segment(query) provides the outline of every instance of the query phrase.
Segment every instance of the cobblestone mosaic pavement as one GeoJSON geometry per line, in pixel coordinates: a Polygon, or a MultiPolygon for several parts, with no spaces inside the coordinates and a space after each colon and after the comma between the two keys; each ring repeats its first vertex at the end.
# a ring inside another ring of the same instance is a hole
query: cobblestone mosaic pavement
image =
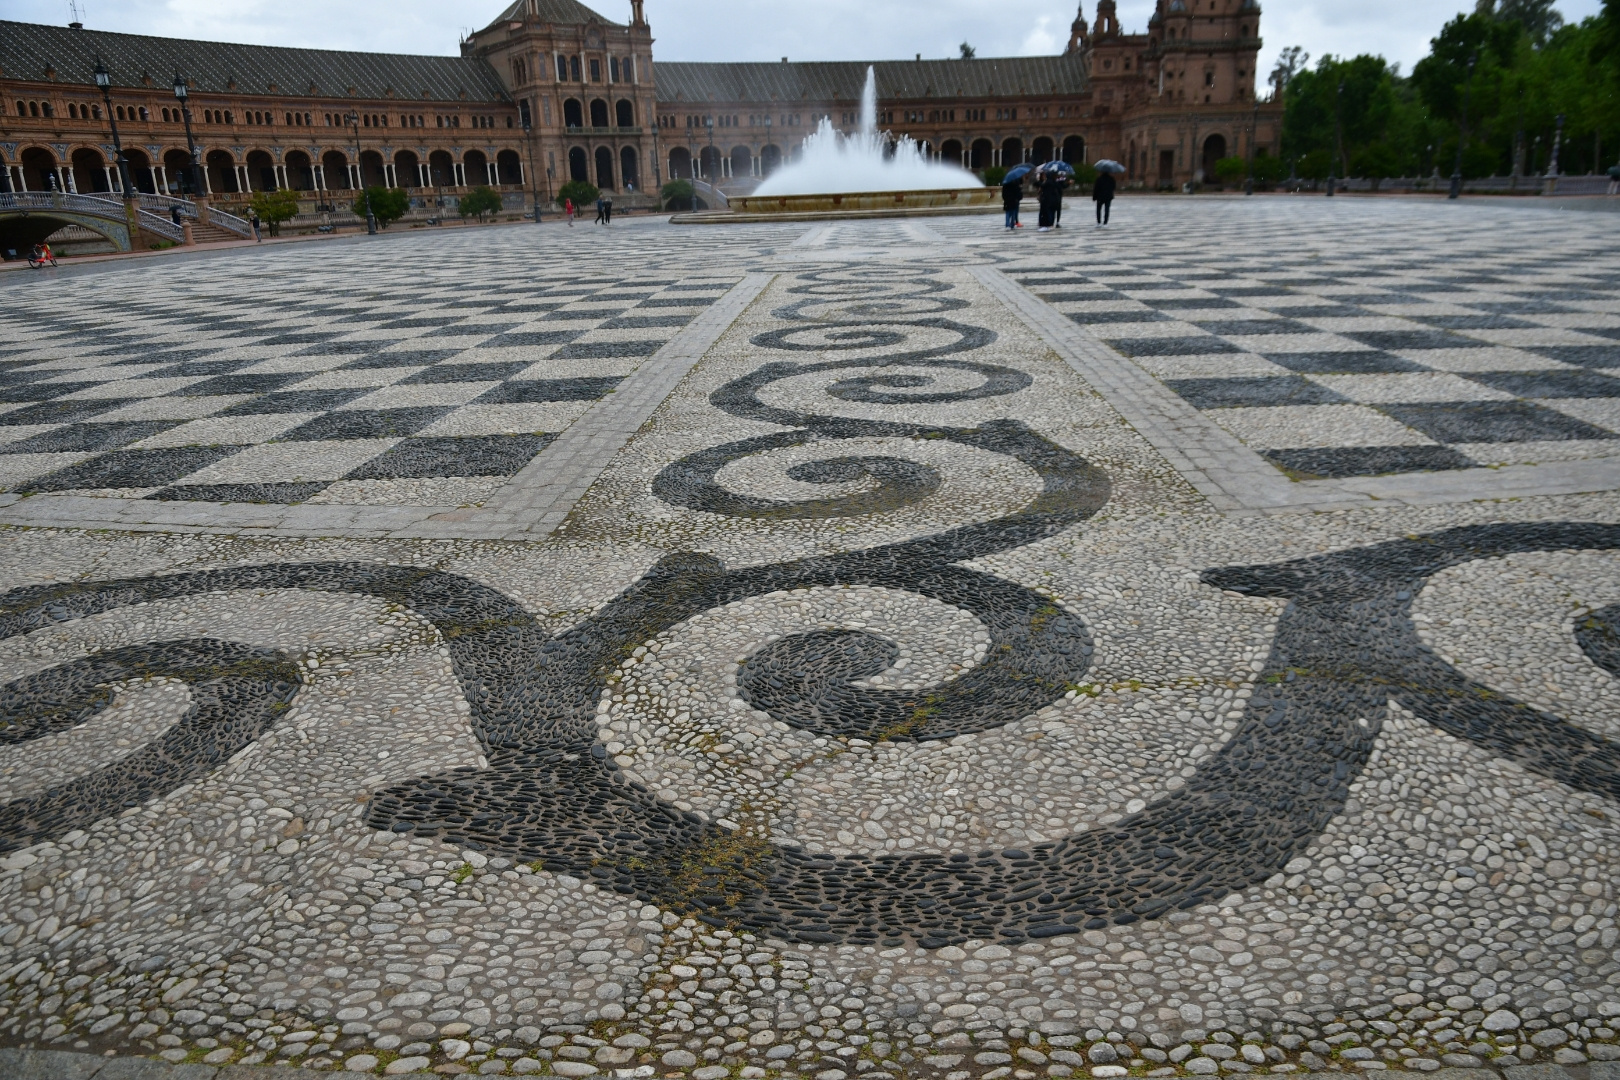
{"type": "MultiPolygon", "coordinates": [[[[411,237],[351,249],[316,271],[266,251],[252,265],[298,275],[289,300],[239,303],[241,262],[216,261],[175,287],[123,271],[20,289],[4,387],[75,387],[4,408],[207,409],[209,416],[71,415],[17,438],[80,446],[13,484],[0,568],[0,1043],[231,1067],[808,1080],[1506,1069],[1509,1080],[1607,1080],[1619,1059],[1620,513],[1606,430],[1548,439],[1548,424],[1599,424],[1598,406],[1620,283],[1599,216],[1389,201],[1122,200],[1111,227],[1006,237],[989,218],[780,227],[492,230],[470,240],[411,237]],[[435,416],[303,481],[230,464],[296,444],[335,462],[354,426],[415,408],[435,416]],[[351,399],[322,399],[247,445],[191,425],[379,370],[351,399]],[[218,455],[185,474],[118,484],[39,480],[179,447],[218,455]],[[432,427],[514,404],[478,400],[587,381],[574,400],[524,401],[492,431],[432,427]],[[325,497],[411,528],[322,528],[299,506],[325,497]],[[234,371],[164,376],[152,349],[227,352],[234,371]],[[363,366],[429,336],[456,354],[402,369],[363,366]],[[1443,439],[1399,409],[1440,402],[1470,435],[1443,439]],[[1341,379],[1458,379],[1438,390],[1348,391],[1341,379]],[[1337,371],[1365,354],[1430,370],[1337,371]],[[1341,411],[1372,412],[1410,434],[1356,426],[1341,411]],[[188,503],[183,530],[138,508],[188,503]],[[97,425],[159,424],[116,446],[97,425]],[[373,478],[391,459],[445,475],[373,478]],[[1416,356],[1415,336],[1439,333],[1465,340],[1416,356]],[[1147,339],[1197,343],[1198,353],[1139,349],[1147,339]],[[1251,324],[1286,319],[1308,329],[1267,335],[1251,324]],[[463,366],[479,379],[408,382],[463,366]],[[249,494],[281,516],[240,517],[249,494]],[[1332,355],[1329,371],[1279,362],[1332,355]]],[[[145,1065],[80,1057],[85,1077],[145,1065]]]]}

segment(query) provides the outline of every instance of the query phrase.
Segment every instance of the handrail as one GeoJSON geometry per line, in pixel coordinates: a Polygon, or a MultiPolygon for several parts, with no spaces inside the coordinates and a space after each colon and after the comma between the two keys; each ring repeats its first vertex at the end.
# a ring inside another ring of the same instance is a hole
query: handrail
{"type": "Polygon", "coordinates": [[[105,217],[124,219],[120,200],[66,192],[0,192],[0,208],[13,209],[51,209],[80,211],[105,217]]]}
{"type": "Polygon", "coordinates": [[[184,234],[182,227],[175,225],[169,217],[146,210],[137,208],[137,216],[140,227],[144,230],[164,237],[177,243],[183,242],[184,234]]]}
{"type": "Polygon", "coordinates": [[[252,236],[252,227],[246,220],[227,213],[213,206],[208,206],[208,223],[224,229],[244,238],[252,236]]]}

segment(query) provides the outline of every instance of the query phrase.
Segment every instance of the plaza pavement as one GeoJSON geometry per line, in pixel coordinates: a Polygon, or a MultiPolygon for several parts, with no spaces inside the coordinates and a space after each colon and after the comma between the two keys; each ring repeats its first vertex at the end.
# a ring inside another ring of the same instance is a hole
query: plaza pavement
{"type": "Polygon", "coordinates": [[[1063,230],[1004,234],[997,218],[686,228],[655,222],[414,237],[199,261],[175,277],[132,268],[18,283],[0,323],[0,673],[0,1043],[0,1066],[19,1076],[265,1076],[264,1068],[805,1080],[1487,1070],[1518,1080],[1613,1080],[1620,1058],[1615,874],[1620,844],[1620,264],[1601,216],[1426,200],[1120,200],[1103,230],[1071,203],[1063,230]]]}

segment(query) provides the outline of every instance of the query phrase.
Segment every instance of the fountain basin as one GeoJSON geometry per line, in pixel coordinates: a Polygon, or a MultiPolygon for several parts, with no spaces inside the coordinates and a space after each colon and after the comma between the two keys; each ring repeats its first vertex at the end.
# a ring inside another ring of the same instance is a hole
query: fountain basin
{"type": "Polygon", "coordinates": [[[754,195],[729,197],[728,206],[735,213],[758,214],[780,214],[947,208],[967,208],[991,205],[997,194],[994,188],[977,188],[785,195],[754,195]]]}

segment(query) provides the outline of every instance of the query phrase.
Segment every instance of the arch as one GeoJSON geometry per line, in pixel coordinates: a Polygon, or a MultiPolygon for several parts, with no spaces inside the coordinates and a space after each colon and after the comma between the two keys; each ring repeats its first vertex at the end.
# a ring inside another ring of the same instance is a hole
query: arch
{"type": "Polygon", "coordinates": [[[520,156],[516,150],[510,149],[503,149],[497,154],[496,167],[498,180],[500,184],[520,185],[524,182],[522,165],[520,156]]]}
{"type": "Polygon", "coordinates": [[[570,149],[568,153],[569,169],[569,177],[571,181],[590,183],[589,168],[589,160],[584,148],[576,146],[570,149]]]}
{"type": "Polygon", "coordinates": [[[960,164],[964,162],[963,153],[963,145],[959,140],[949,139],[942,143],[940,149],[940,156],[943,161],[953,164],[960,164]]]}
{"type": "MultiPolygon", "coordinates": [[[[205,189],[214,193],[234,193],[240,191],[239,176],[235,160],[230,152],[220,149],[208,153],[201,168],[206,173],[201,179],[205,189]]],[[[173,149],[164,154],[164,167],[170,192],[188,194],[192,192],[194,180],[191,158],[185,150],[173,149]]]]}
{"type": "Polygon", "coordinates": [[[590,125],[595,128],[608,128],[610,124],[608,104],[604,99],[591,99],[590,106],[590,125]]]}
{"type": "Polygon", "coordinates": [[[70,159],[75,191],[86,194],[111,190],[106,171],[107,161],[99,151],[88,147],[80,147],[72,152],[70,159]]]}
{"type": "Polygon", "coordinates": [[[685,179],[689,180],[693,178],[692,165],[692,157],[689,151],[683,147],[675,147],[670,151],[669,160],[669,174],[672,179],[685,179]]]}
{"type": "Polygon", "coordinates": [[[761,172],[763,176],[769,176],[782,164],[782,153],[779,147],[773,144],[768,144],[762,148],[760,156],[761,162],[761,172]]]}
{"type": "Polygon", "coordinates": [[[268,152],[263,150],[252,150],[247,154],[245,164],[249,191],[274,191],[279,187],[274,160],[268,152]]]}
{"type": "Polygon", "coordinates": [[[604,146],[597,148],[594,155],[596,176],[595,185],[604,190],[615,189],[614,178],[614,155],[610,148],[604,146]]]}
{"type": "Polygon", "coordinates": [[[990,140],[981,138],[974,141],[971,146],[969,161],[969,168],[976,170],[981,170],[990,166],[992,160],[993,146],[990,140]]]}
{"type": "Polygon", "coordinates": [[[1210,135],[1205,139],[1202,152],[1201,167],[1202,174],[1199,180],[1206,181],[1214,179],[1216,163],[1227,155],[1227,141],[1224,135],[1217,133],[1210,135]]]}
{"type": "Polygon", "coordinates": [[[568,98],[563,103],[564,118],[565,126],[569,128],[580,128],[584,126],[583,107],[580,101],[574,98],[568,98]]]}
{"type": "Polygon", "coordinates": [[[1086,156],[1086,147],[1085,140],[1077,135],[1072,135],[1065,138],[1062,145],[1062,161],[1074,165],[1084,163],[1086,156]]]}
{"type": "Polygon", "coordinates": [[[488,159],[482,151],[474,150],[468,150],[463,153],[463,175],[465,185],[470,186],[488,185],[489,181],[488,166],[488,159]]]}
{"type": "Polygon", "coordinates": [[[157,194],[157,188],[150,157],[145,150],[134,148],[125,148],[125,157],[133,186],[139,192],[157,194]]]}
{"type": "Polygon", "coordinates": [[[29,191],[38,191],[61,190],[61,185],[57,172],[57,162],[55,156],[45,148],[35,146],[24,149],[19,157],[25,187],[29,191]]]}
{"type": "Polygon", "coordinates": [[[344,153],[336,150],[331,150],[322,155],[321,162],[325,189],[331,190],[352,190],[353,184],[349,169],[349,161],[344,153]]]}
{"type": "Polygon", "coordinates": [[[751,149],[746,146],[735,146],[730,153],[730,168],[732,177],[745,177],[752,175],[753,157],[751,149]]]}
{"type": "Polygon", "coordinates": [[[1002,166],[1009,169],[1023,161],[1024,150],[1022,141],[1014,136],[1004,140],[1001,147],[1001,157],[1000,162],[1002,166]]]}
{"type": "Polygon", "coordinates": [[[640,185],[638,154],[634,147],[625,146],[620,151],[620,175],[624,190],[629,191],[636,190],[640,185]]]}
{"type": "Polygon", "coordinates": [[[699,165],[701,178],[712,183],[721,176],[721,152],[713,146],[706,146],[701,149],[699,156],[699,165]]]}
{"type": "Polygon", "coordinates": [[[1045,163],[1054,160],[1054,142],[1050,137],[1041,136],[1032,141],[1031,148],[1031,161],[1038,163],[1045,163]]]}
{"type": "Polygon", "coordinates": [[[435,150],[429,156],[429,179],[433,186],[456,186],[456,178],[453,158],[449,152],[444,150],[435,150]]]}
{"type": "Polygon", "coordinates": [[[394,159],[395,186],[406,189],[414,189],[420,186],[419,159],[416,153],[406,148],[395,152],[394,159]]]}
{"type": "Polygon", "coordinates": [[[623,128],[635,127],[634,103],[627,99],[621,99],[615,103],[615,120],[618,127],[623,128]]]}
{"type": "Polygon", "coordinates": [[[309,155],[301,150],[292,150],[285,154],[285,167],[284,172],[290,189],[297,191],[310,191],[316,188],[314,170],[309,155]]]}

